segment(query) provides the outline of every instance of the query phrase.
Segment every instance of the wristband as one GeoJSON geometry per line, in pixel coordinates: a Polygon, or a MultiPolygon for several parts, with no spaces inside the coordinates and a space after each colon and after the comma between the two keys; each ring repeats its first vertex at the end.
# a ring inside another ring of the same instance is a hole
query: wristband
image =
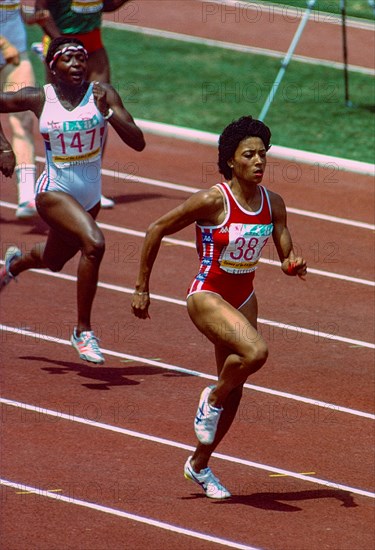
{"type": "Polygon", "coordinates": [[[112,109],[110,107],[107,112],[108,113],[104,115],[104,114],[102,115],[105,120],[108,120],[114,113],[112,109]]]}
{"type": "Polygon", "coordinates": [[[296,265],[293,261],[291,264],[290,262],[287,269],[287,273],[291,275],[293,275],[295,271],[296,265]]]}
{"type": "Polygon", "coordinates": [[[140,296],[144,295],[148,295],[150,293],[146,291],[144,292],[138,292],[136,291],[132,294],[140,296]]]}

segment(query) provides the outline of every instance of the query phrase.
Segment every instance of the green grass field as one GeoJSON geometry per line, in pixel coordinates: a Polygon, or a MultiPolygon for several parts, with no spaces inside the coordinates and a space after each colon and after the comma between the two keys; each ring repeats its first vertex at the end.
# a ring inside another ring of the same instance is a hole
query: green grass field
{"type": "MultiPolygon", "coordinates": [[[[374,20],[374,10],[369,4],[368,0],[346,0],[345,5],[345,9],[347,16],[374,20]]],[[[341,5],[340,0],[316,0],[316,1],[313,7],[314,11],[338,14],[341,13],[341,5]]],[[[270,4],[288,5],[293,7],[305,9],[307,6],[307,0],[295,0],[292,2],[286,2],[282,0],[273,0],[270,4]]]]}
{"type": "MultiPolygon", "coordinates": [[[[216,48],[151,37],[123,31],[103,29],[104,41],[109,52],[117,52],[111,56],[112,83],[119,92],[125,104],[134,117],[219,133],[228,122],[244,114],[258,116],[280,67],[280,61],[263,56],[244,54],[216,48]]],[[[355,73],[350,73],[350,97],[354,105],[351,109],[345,106],[344,95],[344,84],[342,71],[292,61],[265,120],[272,130],[274,144],[368,162],[374,162],[375,138],[374,99],[374,81],[371,77],[355,73]]],[[[43,66],[34,54],[30,54],[34,65],[38,82],[44,83],[43,66]]],[[[29,31],[30,42],[41,37],[40,29],[32,27],[29,31]]]]}

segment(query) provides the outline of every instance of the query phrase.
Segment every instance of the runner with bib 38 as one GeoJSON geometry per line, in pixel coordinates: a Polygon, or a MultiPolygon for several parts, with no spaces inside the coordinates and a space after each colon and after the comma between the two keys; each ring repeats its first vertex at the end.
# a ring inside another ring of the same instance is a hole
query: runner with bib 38
{"type": "Polygon", "coordinates": [[[285,204],[280,196],[261,185],[265,170],[267,152],[270,146],[271,133],[267,126],[248,115],[226,126],[219,140],[219,170],[226,180],[209,189],[197,192],[179,206],[156,221],[148,228],[141,255],[140,267],[136,283],[132,306],[133,312],[139,318],[147,319],[150,302],[149,287],[151,271],[163,237],[174,233],[194,223],[196,227],[196,242],[201,268],[188,289],[187,308],[191,319],[198,329],[214,344],[218,379],[215,385],[203,389],[194,423],[195,432],[199,442],[194,453],[185,463],[184,476],[199,484],[210,498],[227,498],[231,494],[219,481],[207,465],[211,455],[228,430],[236,414],[241,398],[243,385],[249,376],[261,368],[267,359],[268,351],[266,343],[257,330],[257,302],[253,287],[255,272],[262,250],[271,235],[280,259],[282,271],[286,274],[303,278],[306,273],[306,263],[302,257],[296,257],[287,225],[285,204]]]}

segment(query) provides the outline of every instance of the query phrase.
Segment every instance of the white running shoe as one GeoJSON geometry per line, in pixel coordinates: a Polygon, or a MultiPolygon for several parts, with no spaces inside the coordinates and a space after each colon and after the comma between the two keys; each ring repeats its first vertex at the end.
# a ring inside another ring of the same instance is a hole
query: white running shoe
{"type": "Polygon", "coordinates": [[[76,328],[74,328],[73,334],[71,337],[71,343],[78,353],[80,358],[83,360],[98,364],[104,364],[104,358],[99,347],[98,342],[98,338],[95,336],[93,331],[83,331],[78,337],[76,333],[76,328]]]}
{"type": "Polygon", "coordinates": [[[202,470],[198,474],[194,471],[191,465],[191,455],[187,460],[184,467],[184,477],[189,480],[196,482],[204,491],[207,497],[214,499],[223,499],[228,498],[232,496],[230,492],[221,484],[219,479],[213,474],[211,469],[208,467],[202,470]]]}
{"type": "Polygon", "coordinates": [[[37,210],[35,204],[35,200],[30,200],[30,201],[19,204],[17,209],[16,212],[16,217],[19,219],[27,219],[35,217],[37,214],[37,210]]]}
{"type": "Polygon", "coordinates": [[[197,411],[194,422],[194,427],[197,438],[203,444],[209,444],[213,443],[221,413],[223,409],[221,408],[212,407],[208,402],[209,395],[214,386],[208,386],[202,391],[197,411]]]}
{"type": "Polygon", "coordinates": [[[101,195],[101,208],[104,209],[110,209],[114,208],[115,204],[114,200],[108,198],[103,195],[101,195]]]}
{"type": "Polygon", "coordinates": [[[21,251],[15,246],[10,246],[7,250],[5,254],[4,262],[4,266],[0,268],[0,291],[8,285],[12,280],[16,281],[15,276],[10,272],[10,268],[12,261],[22,255],[21,251]]]}
{"type": "Polygon", "coordinates": [[[43,63],[45,59],[45,58],[43,50],[43,44],[40,42],[35,42],[31,44],[31,51],[35,53],[39,58],[43,63]]]}

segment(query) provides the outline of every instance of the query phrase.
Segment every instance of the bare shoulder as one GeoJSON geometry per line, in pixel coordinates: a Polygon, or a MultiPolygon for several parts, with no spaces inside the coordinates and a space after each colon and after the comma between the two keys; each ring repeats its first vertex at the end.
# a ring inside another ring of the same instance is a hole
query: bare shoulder
{"type": "Polygon", "coordinates": [[[267,190],[270,201],[273,214],[278,212],[281,213],[285,211],[285,203],[282,197],[277,193],[268,189],[267,190]]]}
{"type": "Polygon", "coordinates": [[[224,211],[224,198],[223,194],[217,186],[215,186],[206,190],[202,190],[195,194],[196,200],[200,205],[198,218],[197,219],[198,223],[205,225],[210,224],[215,225],[221,222],[221,217],[224,211]]]}

